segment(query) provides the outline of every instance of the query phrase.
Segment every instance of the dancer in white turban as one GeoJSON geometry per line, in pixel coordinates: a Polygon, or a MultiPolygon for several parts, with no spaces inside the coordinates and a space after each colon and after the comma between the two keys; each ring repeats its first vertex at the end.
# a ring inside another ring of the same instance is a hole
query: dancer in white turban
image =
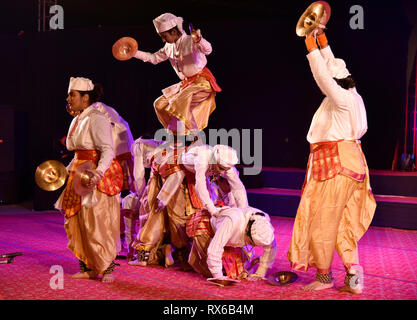
{"type": "Polygon", "coordinates": [[[164,13],[153,20],[155,28],[166,46],[154,53],[145,52],[138,50],[135,56],[138,59],[155,64],[168,60],[177,74],[181,81],[163,90],[163,94],[154,103],[155,112],[163,127],[176,136],[195,134],[207,127],[210,114],[214,111],[216,106],[215,101],[216,92],[221,92],[220,88],[217,84],[215,78],[206,66],[207,62],[206,56],[212,52],[211,44],[202,37],[200,29],[193,31],[191,35],[187,35],[183,28],[183,19],[170,13],[164,13]]]}
{"type": "Polygon", "coordinates": [[[54,207],[65,212],[65,229],[69,240],[68,247],[80,261],[81,272],[75,274],[72,278],[94,278],[98,275],[102,275],[102,282],[112,282],[114,278],[112,273],[115,265],[113,261],[116,257],[120,239],[120,200],[119,195],[123,182],[123,170],[115,158],[112,129],[109,119],[91,105],[100,99],[102,92],[102,88],[87,78],[72,78],[69,85],[67,101],[71,110],[79,114],[73,120],[70,126],[66,141],[67,149],[75,151],[75,155],[68,167],[69,175],[66,186],[54,207]],[[94,187],[90,193],[81,197],[74,191],[73,180],[75,170],[86,161],[92,161],[93,165],[91,172],[93,176],[90,180],[89,185],[94,187]]]}
{"type": "Polygon", "coordinates": [[[372,220],[376,206],[370,185],[368,167],[359,140],[367,130],[366,110],[362,99],[355,88],[355,84],[343,60],[334,57],[322,28],[315,30],[313,35],[307,35],[305,42],[309,52],[307,56],[315,80],[325,97],[313,118],[307,137],[310,147],[310,154],[304,186],[294,225],[288,257],[293,268],[306,271],[309,266],[317,269],[316,280],[303,288],[307,290],[320,290],[333,287],[334,283],[331,271],[331,266],[335,249],[339,255],[346,270],[345,286],[341,289],[356,294],[361,293],[360,285],[356,285],[360,271],[357,243],[367,230],[372,220]],[[318,49],[315,36],[318,32],[317,40],[321,50],[318,49]]]}

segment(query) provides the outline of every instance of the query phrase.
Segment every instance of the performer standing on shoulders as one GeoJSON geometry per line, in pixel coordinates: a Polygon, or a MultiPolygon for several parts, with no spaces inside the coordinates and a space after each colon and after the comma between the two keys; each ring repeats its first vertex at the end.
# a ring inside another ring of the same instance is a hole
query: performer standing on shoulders
{"type": "Polygon", "coordinates": [[[320,27],[306,37],[305,42],[309,52],[307,56],[315,80],[325,97],[313,118],[307,137],[310,147],[310,153],[304,186],[294,225],[288,258],[293,268],[306,271],[309,266],[317,268],[316,280],[303,288],[307,290],[320,290],[333,287],[334,283],[331,271],[331,266],[335,248],[346,269],[345,285],[341,290],[357,294],[362,292],[361,285],[353,285],[361,274],[358,256],[358,241],[367,230],[372,220],[376,206],[370,185],[368,168],[359,139],[367,132],[367,121],[364,103],[357,91],[353,80],[343,60],[335,58],[329,46],[324,30],[320,27]],[[316,33],[320,51],[316,43],[316,33]]]}
{"type": "Polygon", "coordinates": [[[206,56],[212,52],[211,44],[201,36],[200,30],[192,31],[192,35],[187,35],[182,27],[183,19],[170,13],[164,13],[153,20],[154,25],[165,46],[155,53],[137,51],[135,58],[155,64],[168,60],[171,64],[181,81],[163,90],[163,95],[154,102],[154,107],[158,118],[162,125],[176,136],[187,135],[204,129],[208,124],[209,117],[216,107],[215,100],[216,93],[221,91],[213,75],[206,66],[207,62],[206,56]]]}
{"type": "Polygon", "coordinates": [[[120,239],[120,200],[119,195],[123,182],[123,175],[122,168],[115,159],[111,124],[104,114],[96,109],[91,105],[99,100],[102,94],[102,87],[85,78],[70,78],[67,102],[72,110],[78,113],[71,123],[66,141],[67,149],[75,151],[75,156],[67,168],[69,175],[66,187],[56,203],[55,208],[65,211],[65,228],[69,242],[68,247],[75,255],[79,259],[81,271],[71,277],[77,279],[97,278],[97,275],[102,275],[102,282],[111,282],[115,279],[112,274],[115,265],[113,261],[116,257],[117,249],[120,239]],[[74,173],[77,167],[90,160],[93,162],[92,177],[89,181],[88,186],[97,186],[88,194],[81,197],[75,192],[73,184],[74,173]]]}

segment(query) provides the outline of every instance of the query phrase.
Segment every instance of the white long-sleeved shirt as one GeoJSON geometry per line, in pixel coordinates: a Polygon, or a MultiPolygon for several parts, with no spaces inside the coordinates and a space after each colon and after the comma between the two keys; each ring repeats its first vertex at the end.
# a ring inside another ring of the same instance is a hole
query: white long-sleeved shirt
{"type": "MultiPolygon", "coordinates": [[[[115,156],[113,148],[113,136],[110,122],[106,116],[92,106],[89,106],[79,115],[74,118],[70,125],[66,140],[66,145],[68,150],[95,150],[100,151],[100,158],[96,169],[99,170],[104,174],[109,167],[115,156]]],[[[95,187],[90,193],[82,197],[81,201],[83,206],[92,207],[97,203],[97,199],[96,194],[97,190],[95,187]]],[[[62,192],[55,204],[55,209],[62,209],[62,203],[64,192],[62,192]]],[[[73,161],[67,166],[67,170],[71,170],[73,161]]]]}
{"type": "MultiPolygon", "coordinates": [[[[145,188],[145,168],[151,168],[153,161],[162,166],[164,163],[173,159],[174,150],[171,146],[166,144],[162,145],[164,141],[158,141],[151,139],[145,139],[139,138],[134,143],[132,147],[132,153],[134,157],[134,175],[136,190],[140,198],[145,188]],[[162,155],[164,148],[167,152],[165,156],[162,155]]],[[[168,204],[172,197],[180,186],[185,176],[184,172],[180,171],[177,171],[166,178],[157,196],[157,197],[165,206],[168,204]]]]}
{"type": "MultiPolygon", "coordinates": [[[[214,163],[213,160],[213,148],[208,145],[190,147],[181,157],[181,161],[187,170],[195,173],[195,179],[196,181],[195,186],[196,192],[202,203],[212,215],[217,211],[217,210],[213,201],[207,188],[206,177],[209,173],[210,164],[214,163]]],[[[248,206],[248,202],[246,189],[240,179],[236,168],[233,167],[226,171],[223,177],[226,178],[230,186],[237,208],[244,208],[248,206]]]]}
{"type": "Polygon", "coordinates": [[[66,141],[66,146],[69,151],[76,150],[96,150],[100,151],[101,155],[96,169],[101,171],[103,173],[109,168],[111,163],[115,156],[113,145],[113,139],[112,130],[110,122],[104,114],[97,110],[92,106],[90,106],[72,120],[68,133],[66,141]]]}
{"type": "Polygon", "coordinates": [[[326,65],[327,60],[334,57],[329,46],[321,50],[314,50],[307,55],[308,60],[315,80],[320,89],[326,96],[313,117],[307,137],[308,143],[343,140],[356,140],[361,138],[367,131],[367,120],[365,106],[362,98],[357,92],[355,88],[347,90],[339,86],[331,76],[326,65]]]}
{"type": "Polygon", "coordinates": [[[116,155],[120,155],[126,153],[130,153],[132,144],[134,140],[128,124],[118,113],[114,108],[108,106],[101,102],[95,102],[92,106],[101,112],[104,113],[111,123],[112,127],[113,135],[113,141],[114,151],[116,155]]]}
{"type": "MultiPolygon", "coordinates": [[[[219,278],[223,276],[222,269],[222,257],[225,246],[234,247],[243,247],[248,244],[245,237],[246,229],[247,225],[252,214],[263,211],[250,207],[248,207],[243,209],[235,208],[226,209],[217,216],[212,216],[210,222],[215,233],[208,248],[207,255],[207,261],[208,267],[214,278],[219,278]]],[[[260,258],[260,262],[256,274],[263,277],[267,271],[272,265],[276,256],[276,244],[275,238],[271,245],[263,247],[264,251],[263,255],[260,258]]]]}
{"type": "Polygon", "coordinates": [[[198,73],[206,66],[207,62],[206,55],[209,55],[212,51],[212,47],[210,43],[202,37],[198,43],[194,43],[191,36],[183,32],[180,38],[174,43],[166,43],[164,47],[154,53],[151,53],[138,50],[134,57],[148,63],[157,64],[169,59],[170,63],[180,79],[182,80],[198,73]]]}

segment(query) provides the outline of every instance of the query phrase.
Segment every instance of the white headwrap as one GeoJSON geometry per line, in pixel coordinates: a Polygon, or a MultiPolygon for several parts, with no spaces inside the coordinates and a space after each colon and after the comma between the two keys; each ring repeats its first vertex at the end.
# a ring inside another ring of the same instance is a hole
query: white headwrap
{"type": "Polygon", "coordinates": [[[94,85],[92,81],[90,79],[81,77],[71,77],[70,80],[68,90],[69,93],[70,91],[71,90],[86,91],[90,91],[94,89],[94,85]]]}
{"type": "Polygon", "coordinates": [[[238,163],[239,159],[238,159],[236,151],[232,148],[228,146],[224,145],[215,145],[213,148],[213,153],[214,159],[216,163],[225,168],[228,169],[234,166],[238,163]]]}
{"type": "Polygon", "coordinates": [[[183,28],[182,26],[183,22],[183,18],[181,17],[177,17],[174,15],[170,13],[164,13],[153,20],[154,25],[158,34],[169,30],[177,26],[180,32],[183,33],[183,28]]]}
{"type": "Polygon", "coordinates": [[[332,78],[341,79],[343,79],[349,76],[350,74],[347,68],[346,69],[346,64],[343,59],[335,58],[333,59],[329,59],[327,62],[327,67],[329,71],[332,78]]]}
{"type": "Polygon", "coordinates": [[[268,214],[263,213],[264,215],[253,214],[250,219],[254,221],[251,227],[251,237],[255,245],[262,246],[268,246],[273,242],[274,238],[274,229],[270,222],[270,218],[268,214]]]}

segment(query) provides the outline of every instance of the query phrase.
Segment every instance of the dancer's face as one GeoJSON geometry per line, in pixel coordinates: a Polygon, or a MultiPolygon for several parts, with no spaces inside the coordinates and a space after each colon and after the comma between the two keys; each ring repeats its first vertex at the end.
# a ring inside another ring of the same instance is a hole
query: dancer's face
{"type": "Polygon", "coordinates": [[[214,164],[213,166],[213,170],[217,173],[220,174],[224,174],[227,170],[227,168],[222,167],[222,166],[217,163],[218,164],[214,164]]]}
{"type": "Polygon", "coordinates": [[[159,33],[159,34],[161,38],[164,43],[174,43],[180,38],[180,34],[175,30],[171,30],[170,32],[169,30],[164,32],[159,33]]]}
{"type": "Polygon", "coordinates": [[[81,111],[85,109],[88,105],[88,101],[89,97],[88,94],[83,95],[83,96],[76,90],[71,89],[66,99],[70,107],[73,111],[81,111]]]}

